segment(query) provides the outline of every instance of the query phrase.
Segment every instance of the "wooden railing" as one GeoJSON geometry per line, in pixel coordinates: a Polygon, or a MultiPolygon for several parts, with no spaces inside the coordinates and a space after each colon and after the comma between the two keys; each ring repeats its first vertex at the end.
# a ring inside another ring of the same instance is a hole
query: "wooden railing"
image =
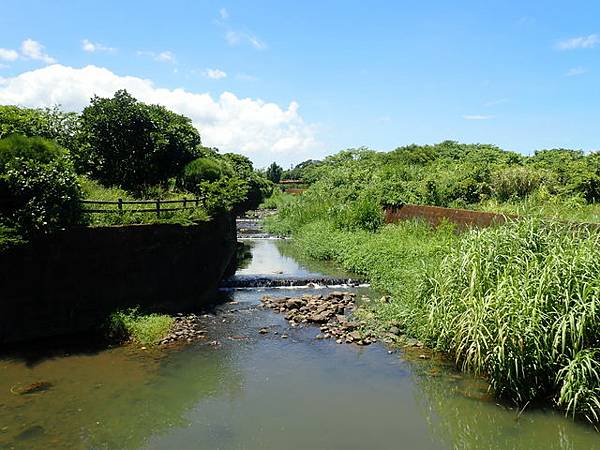
{"type": "Polygon", "coordinates": [[[102,209],[100,208],[84,208],[82,212],[94,214],[115,213],[155,213],[159,218],[161,213],[178,211],[196,208],[204,206],[204,198],[196,197],[192,199],[185,198],[176,200],[163,200],[159,199],[153,200],[124,200],[120,198],[116,201],[92,200],[82,200],[81,205],[100,205],[109,206],[109,208],[102,209]],[[138,208],[128,208],[127,205],[143,205],[138,208]],[[180,207],[172,207],[169,205],[179,205],[183,205],[180,207]],[[152,209],[144,205],[153,205],[152,209]]]}

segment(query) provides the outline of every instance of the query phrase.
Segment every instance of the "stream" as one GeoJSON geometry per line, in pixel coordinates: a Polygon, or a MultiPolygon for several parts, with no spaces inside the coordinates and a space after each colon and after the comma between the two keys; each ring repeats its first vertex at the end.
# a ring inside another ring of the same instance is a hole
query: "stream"
{"type": "MultiPolygon", "coordinates": [[[[189,344],[143,350],[135,346],[98,348],[70,343],[46,353],[25,349],[17,354],[0,356],[0,449],[136,449],[346,449],[516,449],[600,449],[600,435],[584,423],[575,422],[552,410],[528,409],[523,412],[498,403],[488,394],[486,381],[455,372],[451,364],[440,359],[423,360],[402,351],[391,352],[380,342],[367,346],[336,343],[333,339],[317,340],[318,326],[291,327],[281,315],[259,306],[262,295],[289,296],[345,290],[371,296],[381,295],[363,285],[328,288],[316,283],[304,287],[260,284],[243,288],[231,283],[219,293],[218,306],[203,313],[202,324],[207,332],[204,339],[189,344]],[[20,387],[37,382],[46,382],[39,390],[23,395],[20,387]],[[261,335],[261,327],[270,330],[261,335]]],[[[295,254],[290,242],[253,234],[244,241],[249,257],[236,273],[237,279],[347,280],[353,277],[330,264],[306,260],[295,254]]]]}

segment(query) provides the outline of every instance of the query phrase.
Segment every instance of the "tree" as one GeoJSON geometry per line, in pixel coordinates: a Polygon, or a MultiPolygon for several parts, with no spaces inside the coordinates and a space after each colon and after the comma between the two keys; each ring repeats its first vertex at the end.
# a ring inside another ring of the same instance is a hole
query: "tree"
{"type": "Polygon", "coordinates": [[[76,143],[75,139],[79,126],[79,117],[76,113],[70,112],[63,112],[58,107],[39,109],[25,108],[9,105],[0,105],[0,139],[1,139],[13,134],[17,134],[30,137],[41,137],[53,140],[70,151],[76,150],[76,143]]]}
{"type": "Polygon", "coordinates": [[[244,180],[247,185],[246,199],[236,207],[235,212],[240,213],[257,208],[263,200],[271,194],[273,189],[273,184],[263,175],[254,170],[251,160],[245,156],[232,153],[227,153],[222,156],[233,169],[236,177],[244,180]]]}
{"type": "Polygon", "coordinates": [[[139,192],[150,186],[165,185],[169,179],[178,175],[185,165],[201,155],[201,137],[189,118],[176,114],[159,105],[148,105],[138,101],[125,90],[116,91],[114,98],[101,98],[96,96],[91,100],[91,104],[82,111],[79,140],[81,144],[80,160],[94,178],[106,185],[118,185],[123,188],[139,192]]]}
{"type": "Polygon", "coordinates": [[[267,179],[268,179],[274,183],[279,183],[280,180],[283,173],[283,168],[280,166],[275,162],[274,162],[267,168],[266,172],[266,175],[267,179]]]}

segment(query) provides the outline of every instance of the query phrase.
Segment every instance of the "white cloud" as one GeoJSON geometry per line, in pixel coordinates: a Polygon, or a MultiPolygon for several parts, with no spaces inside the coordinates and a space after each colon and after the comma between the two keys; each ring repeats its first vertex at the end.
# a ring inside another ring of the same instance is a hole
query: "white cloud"
{"type": "Polygon", "coordinates": [[[569,77],[578,76],[586,73],[587,71],[585,68],[581,67],[574,67],[576,68],[572,68],[565,73],[565,76],[569,77]]]}
{"type": "Polygon", "coordinates": [[[211,79],[221,79],[227,77],[227,73],[221,70],[217,69],[206,69],[203,73],[204,76],[211,79]]]}
{"type": "Polygon", "coordinates": [[[157,88],[151,80],[130,76],[119,76],[108,70],[91,65],[83,68],[74,68],[57,64],[23,73],[11,78],[0,78],[0,104],[14,104],[33,107],[41,107],[59,104],[66,110],[78,111],[87,105],[93,95],[112,96],[117,89],[126,89],[141,101],[163,105],[172,110],[190,117],[202,136],[204,145],[217,147],[223,151],[241,152],[252,158],[258,166],[263,166],[276,159],[280,161],[299,161],[320,146],[315,137],[315,126],[306,123],[298,113],[299,105],[293,101],[285,108],[259,99],[241,98],[230,92],[223,92],[217,99],[206,93],[196,93],[180,89],[157,88]]]}
{"type": "Polygon", "coordinates": [[[511,100],[507,98],[499,98],[501,99],[492,100],[485,103],[484,104],[485,107],[490,107],[499,105],[507,103],[511,100]]]}
{"type": "Polygon", "coordinates": [[[115,52],[116,50],[115,48],[109,47],[104,45],[100,43],[94,43],[87,39],[83,39],[81,45],[82,43],[82,49],[87,52],[91,53],[98,52],[115,52]]]}
{"type": "Polygon", "coordinates": [[[42,61],[48,64],[53,64],[57,61],[45,53],[44,50],[45,47],[40,43],[31,39],[27,39],[21,43],[21,54],[26,58],[42,61]]]}
{"type": "Polygon", "coordinates": [[[0,48],[0,60],[5,61],[14,61],[18,59],[19,55],[17,51],[10,49],[8,49],[0,48]]]}
{"type": "Polygon", "coordinates": [[[254,35],[249,33],[231,30],[228,30],[225,35],[225,39],[226,39],[229,45],[234,46],[239,45],[245,43],[249,44],[258,50],[263,50],[267,48],[266,43],[254,35]]]}
{"type": "Polygon", "coordinates": [[[219,11],[220,20],[216,19],[215,23],[225,30],[225,39],[229,45],[234,46],[242,44],[248,44],[258,50],[263,50],[267,48],[267,44],[251,32],[233,29],[229,24],[229,13],[226,8],[221,8],[219,11]]]}
{"type": "Polygon", "coordinates": [[[258,77],[244,73],[238,73],[236,76],[237,79],[243,81],[249,81],[251,82],[258,81],[258,77]]]}
{"type": "Polygon", "coordinates": [[[494,118],[494,116],[488,115],[465,115],[464,114],[463,119],[468,120],[474,120],[478,121],[485,120],[489,120],[494,118]]]}
{"type": "Polygon", "coordinates": [[[176,64],[177,62],[175,55],[170,51],[163,51],[158,53],[151,51],[139,51],[136,53],[140,56],[149,56],[154,60],[158,62],[176,64]]]}
{"type": "Polygon", "coordinates": [[[155,60],[161,62],[171,63],[175,63],[176,61],[175,55],[172,52],[168,51],[164,51],[155,56],[155,60]]]}
{"type": "Polygon", "coordinates": [[[593,48],[600,42],[600,37],[595,34],[589,34],[591,35],[571,38],[561,41],[556,44],[555,48],[559,50],[586,49],[593,48]]]}

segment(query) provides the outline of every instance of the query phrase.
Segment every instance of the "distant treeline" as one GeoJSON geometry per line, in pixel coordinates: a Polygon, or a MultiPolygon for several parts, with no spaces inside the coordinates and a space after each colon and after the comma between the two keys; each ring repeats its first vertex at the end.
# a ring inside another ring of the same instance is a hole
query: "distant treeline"
{"type": "Polygon", "coordinates": [[[289,216],[290,220],[308,220],[307,210],[313,210],[312,214],[333,215],[342,226],[376,229],[380,223],[374,212],[383,205],[395,205],[407,203],[477,209],[525,214],[540,213],[582,220],[596,220],[595,205],[600,199],[600,154],[566,149],[540,150],[529,156],[485,144],[463,144],[452,141],[445,141],[438,144],[422,146],[412,145],[401,147],[389,152],[378,152],[365,148],[351,149],[340,152],[321,161],[308,160],[283,173],[281,178],[302,180],[312,185],[294,212],[283,210],[282,218],[289,216]]]}

